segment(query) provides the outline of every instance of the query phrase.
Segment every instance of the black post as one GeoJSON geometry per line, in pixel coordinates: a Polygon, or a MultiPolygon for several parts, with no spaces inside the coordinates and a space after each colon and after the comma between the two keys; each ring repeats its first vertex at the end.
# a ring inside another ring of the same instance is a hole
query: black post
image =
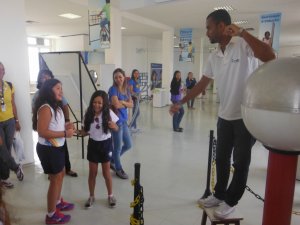
{"type": "Polygon", "coordinates": [[[201,197],[202,199],[208,197],[210,195],[211,195],[210,187],[211,169],[212,153],[213,147],[213,143],[214,131],[212,130],[210,130],[209,143],[209,150],[208,161],[207,172],[206,189],[202,197],[201,197]]]}
{"type": "MultiPolygon", "coordinates": [[[[82,84],[82,78],[81,67],[80,52],[78,55],[79,71],[79,80],[80,96],[80,120],[82,123],[83,119],[83,101],[82,84]]],[[[82,149],[82,159],[84,159],[84,138],[83,136],[81,137],[82,141],[82,147],[81,145],[82,149]]]]}
{"type": "MultiPolygon", "coordinates": [[[[135,163],[134,168],[135,166],[135,175],[134,182],[135,180],[134,187],[134,200],[139,196],[140,192],[140,163],[135,163]]],[[[133,215],[135,219],[140,220],[140,200],[139,203],[134,206],[134,208],[133,215]]]]}

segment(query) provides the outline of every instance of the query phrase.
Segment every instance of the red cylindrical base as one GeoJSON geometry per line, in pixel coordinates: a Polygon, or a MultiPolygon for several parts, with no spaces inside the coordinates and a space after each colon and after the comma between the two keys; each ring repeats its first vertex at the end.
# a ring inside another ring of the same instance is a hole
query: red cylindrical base
{"type": "Polygon", "coordinates": [[[296,174],[298,155],[289,155],[281,154],[270,151],[269,154],[267,177],[265,193],[264,211],[263,218],[263,225],[290,225],[293,200],[295,186],[296,174]]]}

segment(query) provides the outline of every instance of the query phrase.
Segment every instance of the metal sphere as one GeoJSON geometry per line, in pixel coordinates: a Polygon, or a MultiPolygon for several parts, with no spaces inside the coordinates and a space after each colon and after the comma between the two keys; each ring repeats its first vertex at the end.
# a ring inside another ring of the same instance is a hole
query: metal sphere
{"type": "Polygon", "coordinates": [[[263,65],[254,72],[247,82],[246,88],[244,92],[242,104],[242,115],[246,126],[250,133],[265,145],[275,149],[286,151],[300,151],[300,58],[284,58],[280,59],[274,60],[263,65]]]}

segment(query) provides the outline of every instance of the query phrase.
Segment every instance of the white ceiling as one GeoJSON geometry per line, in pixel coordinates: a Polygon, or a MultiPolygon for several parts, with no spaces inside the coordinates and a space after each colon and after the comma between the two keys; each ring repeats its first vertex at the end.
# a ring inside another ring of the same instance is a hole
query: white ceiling
{"type": "MultiPolygon", "coordinates": [[[[122,18],[122,23],[127,29],[122,31],[124,36],[138,35],[150,37],[160,38],[163,26],[157,27],[141,23],[139,18],[143,17],[150,21],[158,22],[160,24],[175,28],[175,34],[181,28],[194,28],[193,37],[205,36],[205,20],[207,15],[217,6],[230,5],[237,10],[230,12],[233,21],[240,20],[249,20],[248,24],[242,25],[245,27],[250,27],[254,28],[253,34],[258,35],[259,18],[261,14],[273,12],[282,12],[281,33],[280,42],[281,46],[300,45],[300,0],[203,0],[169,0],[164,3],[155,3],[162,0],[111,0],[112,5],[121,9],[122,18]]],[[[25,0],[26,16],[26,20],[36,21],[37,23],[27,24],[27,30],[28,36],[61,36],[81,34],[88,34],[88,0],[25,0]],[[73,20],[65,19],[57,16],[68,12],[83,16],[82,18],[73,20]]]]}

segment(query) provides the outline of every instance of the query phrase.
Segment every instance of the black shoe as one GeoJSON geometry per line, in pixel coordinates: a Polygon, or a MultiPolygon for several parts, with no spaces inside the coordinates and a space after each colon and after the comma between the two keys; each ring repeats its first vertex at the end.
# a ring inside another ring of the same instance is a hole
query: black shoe
{"type": "Polygon", "coordinates": [[[128,179],[128,176],[122,168],[121,170],[117,170],[116,173],[117,176],[122,179],[128,179]]]}
{"type": "Polygon", "coordinates": [[[183,131],[183,128],[181,127],[177,128],[183,131]]]}
{"type": "Polygon", "coordinates": [[[71,170],[70,170],[66,172],[67,175],[73,177],[78,177],[78,174],[75,172],[71,170]]]}
{"type": "Polygon", "coordinates": [[[179,128],[175,129],[174,128],[174,132],[183,132],[183,130],[179,128]]]}

